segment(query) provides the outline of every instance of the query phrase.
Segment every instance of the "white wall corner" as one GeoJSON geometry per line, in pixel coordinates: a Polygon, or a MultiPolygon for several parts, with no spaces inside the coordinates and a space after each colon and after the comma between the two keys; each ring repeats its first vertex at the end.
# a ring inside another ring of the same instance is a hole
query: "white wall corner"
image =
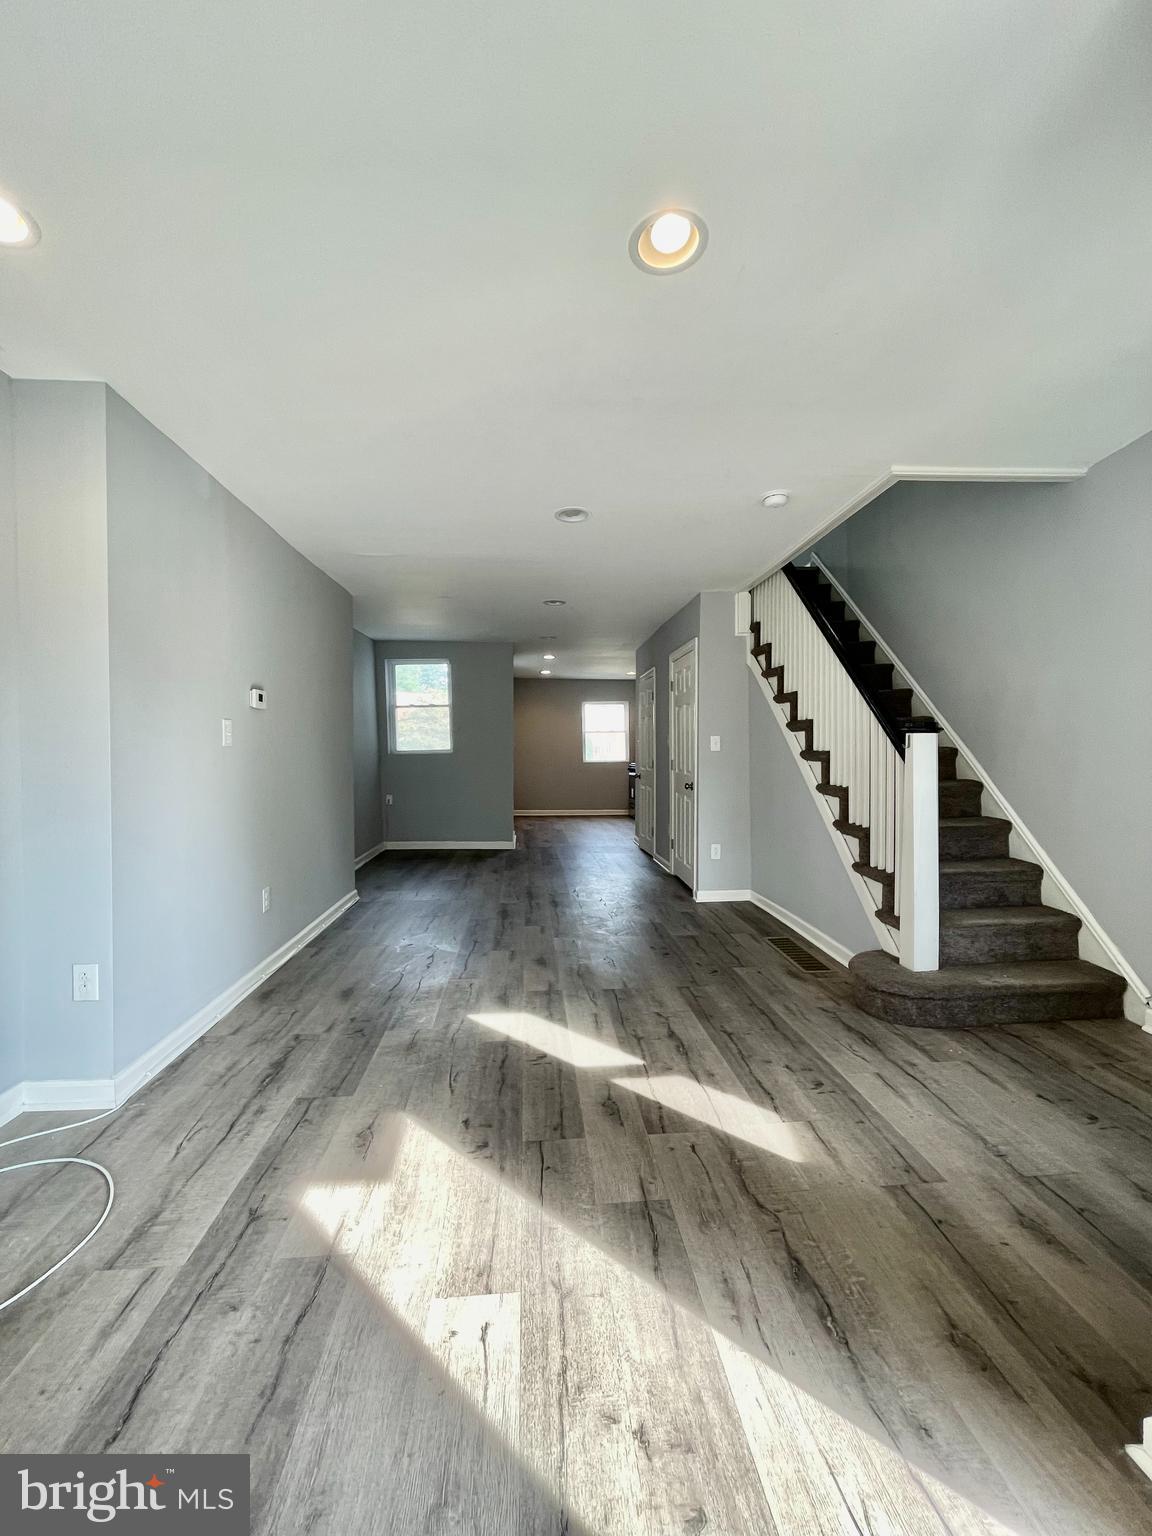
{"type": "Polygon", "coordinates": [[[738,636],[744,636],[749,633],[751,625],[751,591],[747,589],[740,589],[734,595],[734,633],[738,636]]]}

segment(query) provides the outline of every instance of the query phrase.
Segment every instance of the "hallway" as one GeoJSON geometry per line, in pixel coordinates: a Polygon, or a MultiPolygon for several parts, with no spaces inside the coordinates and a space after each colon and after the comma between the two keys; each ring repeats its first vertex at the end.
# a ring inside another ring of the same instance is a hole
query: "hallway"
{"type": "MultiPolygon", "coordinates": [[[[254,1532],[554,1536],[1138,1536],[1152,1527],[1152,1489],[1122,1453],[1152,1409],[1152,1039],[1122,1021],[970,1032],[898,1030],[853,1009],[844,974],[751,905],[701,905],[635,849],[627,820],[521,820],[514,853],[387,854],[361,870],[359,903],[107,1122],[52,1140],[50,1155],[88,1152],[113,1169],[119,1200],[105,1229],[61,1274],[0,1319],[0,1451],[250,1451],[254,1532]]],[[[76,1169],[32,1171],[0,1181],[0,1291],[7,1295],[90,1226],[95,1182],[76,1169]]],[[[69,1117],[23,1116],[9,1136],[69,1117]]]]}

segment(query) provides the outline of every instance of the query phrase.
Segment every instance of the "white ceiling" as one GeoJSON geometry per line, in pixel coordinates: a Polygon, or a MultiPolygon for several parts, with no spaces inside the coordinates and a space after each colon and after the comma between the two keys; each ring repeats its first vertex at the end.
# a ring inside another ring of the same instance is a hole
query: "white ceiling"
{"type": "Polygon", "coordinates": [[[785,554],[892,463],[1043,466],[1090,463],[1152,426],[1152,6],[1134,0],[583,0],[568,6],[532,0],[104,0],[88,7],[5,0],[0,182],[43,226],[35,251],[0,254],[0,366],[18,376],[104,378],[355,596],[357,625],[375,636],[512,639],[527,670],[551,647],[558,675],[619,675],[637,642],[697,589],[734,587],[785,554]],[[712,234],[705,258],[678,276],[646,277],[627,258],[627,237],[642,216],[670,204],[699,210],[712,234]],[[757,497],[781,485],[794,493],[786,512],[765,513],[757,497]],[[550,514],[572,503],[594,512],[587,525],[563,527],[550,514]]]}

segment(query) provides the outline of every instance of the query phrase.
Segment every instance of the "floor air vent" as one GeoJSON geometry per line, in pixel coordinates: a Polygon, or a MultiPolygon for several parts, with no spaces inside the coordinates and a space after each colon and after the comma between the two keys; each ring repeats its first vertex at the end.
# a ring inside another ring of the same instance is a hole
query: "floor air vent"
{"type": "Polygon", "coordinates": [[[767,941],[801,970],[807,972],[827,972],[829,967],[792,938],[782,935],[770,935],[767,941]]]}

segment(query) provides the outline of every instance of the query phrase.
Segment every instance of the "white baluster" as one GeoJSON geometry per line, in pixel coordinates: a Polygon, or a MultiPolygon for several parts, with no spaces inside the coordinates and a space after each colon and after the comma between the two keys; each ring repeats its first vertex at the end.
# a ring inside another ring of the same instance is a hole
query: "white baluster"
{"type": "Polygon", "coordinates": [[[910,732],[906,733],[902,816],[903,834],[899,874],[900,894],[900,964],[913,971],[933,971],[939,968],[938,738],[934,732],[910,732]]]}

